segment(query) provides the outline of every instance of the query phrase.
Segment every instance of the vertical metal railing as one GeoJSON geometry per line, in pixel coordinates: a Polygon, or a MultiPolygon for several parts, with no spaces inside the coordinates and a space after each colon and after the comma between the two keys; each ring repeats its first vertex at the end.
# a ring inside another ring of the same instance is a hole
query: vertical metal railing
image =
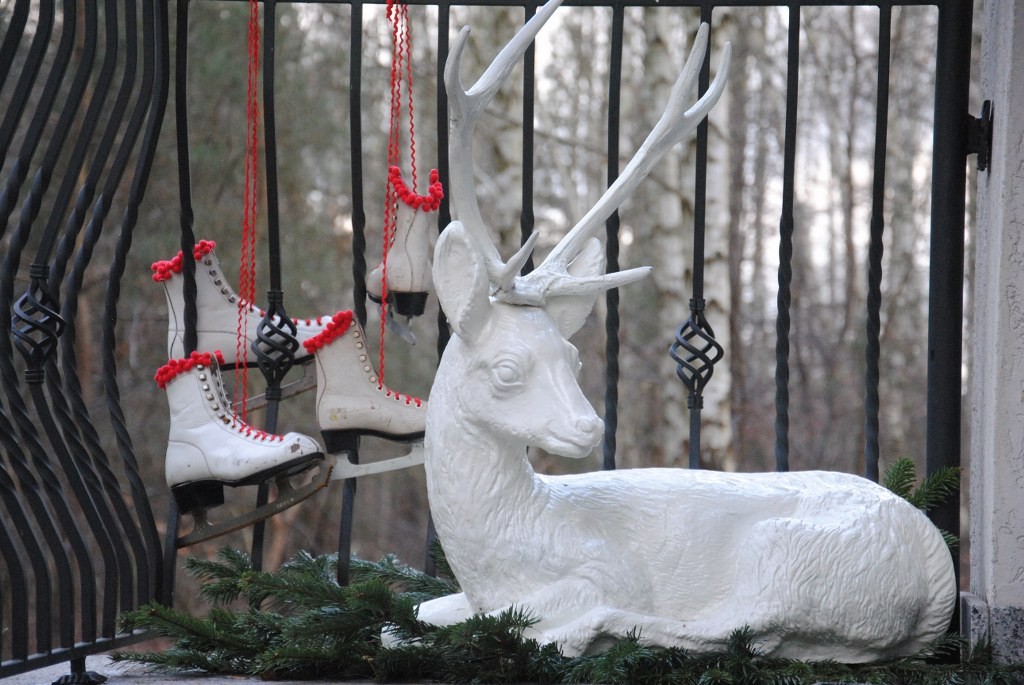
{"type": "Polygon", "coordinates": [[[776,329],[775,418],[775,450],[776,470],[789,471],[789,427],[790,371],[789,364],[792,293],[793,236],[795,228],[794,207],[798,94],[799,86],[800,8],[799,4],[791,3],[789,7],[789,24],[788,35],[783,184],[781,201],[782,207],[779,230],[780,235],[776,329]]]}
{"type": "Polygon", "coordinates": [[[0,202],[0,232],[6,247],[0,271],[0,309],[11,325],[0,337],[0,502],[0,549],[9,586],[2,588],[11,610],[2,620],[11,633],[0,645],[0,677],[65,660],[84,678],[84,656],[136,640],[136,636],[119,634],[117,614],[160,596],[162,559],[155,523],[120,404],[115,351],[120,283],[159,138],[168,93],[167,3],[151,0],[126,3],[17,2],[9,15],[0,51],[0,94],[6,110],[0,128],[4,174],[0,202]],[[103,342],[101,378],[107,417],[85,399],[84,385],[97,383],[96,377],[83,377],[77,342],[98,333],[77,329],[79,305],[96,248],[110,234],[113,255],[107,278],[98,336],[103,342]],[[112,430],[117,453],[110,453],[100,432],[105,424],[112,430]],[[110,221],[112,211],[121,208],[120,222],[110,221]],[[32,260],[23,259],[30,246],[36,249],[32,260]]]}
{"type": "MultiPolygon", "coordinates": [[[[962,58],[971,52],[973,11],[972,3],[948,0],[939,5],[938,34],[936,49],[936,82],[933,144],[927,356],[927,420],[925,453],[927,474],[946,467],[959,467],[961,462],[961,410],[963,342],[965,222],[969,113],[970,61],[962,58]]],[[[936,507],[931,514],[932,521],[941,529],[960,533],[960,504],[950,499],[936,507]]],[[[958,626],[958,607],[952,625],[958,626]]]]}

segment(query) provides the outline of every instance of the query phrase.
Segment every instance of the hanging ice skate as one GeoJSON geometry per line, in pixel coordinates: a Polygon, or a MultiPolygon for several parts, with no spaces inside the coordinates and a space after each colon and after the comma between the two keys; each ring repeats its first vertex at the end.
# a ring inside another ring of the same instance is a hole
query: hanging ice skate
{"type": "MultiPolygon", "coordinates": [[[[225,276],[215,251],[216,243],[211,240],[200,240],[193,249],[193,256],[196,261],[197,350],[228,350],[223,355],[225,369],[234,368],[238,361],[238,349],[251,347],[266,312],[236,293],[225,276]],[[241,313],[243,344],[238,344],[238,324],[241,313]]],[[[168,357],[173,358],[184,356],[185,323],[182,266],[183,255],[180,251],[173,259],[155,261],[151,266],[154,281],[164,286],[168,307],[168,357]]],[[[296,329],[296,338],[300,344],[324,330],[331,316],[318,316],[312,319],[290,319],[296,329]]],[[[315,375],[307,372],[308,366],[302,366],[303,376],[282,386],[282,399],[313,388],[315,384],[315,375]]],[[[254,411],[265,404],[264,396],[258,395],[247,399],[247,408],[254,411]]],[[[300,347],[295,356],[296,364],[305,365],[312,361],[312,356],[300,347]]],[[[255,365],[255,360],[251,357],[243,361],[249,365],[255,365]]],[[[272,317],[275,322],[280,323],[278,317],[272,317]]]]}
{"type": "Polygon", "coordinates": [[[165,476],[181,514],[190,514],[195,522],[191,532],[178,538],[177,547],[183,547],[249,526],[288,508],[309,497],[328,483],[331,469],[316,441],[299,433],[271,434],[254,428],[235,414],[223,385],[220,368],[224,361],[223,354],[194,352],[187,358],[173,358],[158,370],[155,377],[158,386],[166,390],[170,413],[170,425],[165,462],[165,476]],[[272,480],[278,488],[275,500],[244,515],[218,524],[208,520],[207,511],[224,503],[223,488],[263,484],[272,480]],[[317,469],[310,480],[305,474],[313,469],[317,469]]]}
{"type": "Polygon", "coordinates": [[[409,325],[412,318],[423,314],[428,293],[431,289],[430,276],[431,230],[434,223],[429,218],[439,208],[443,193],[437,170],[431,170],[428,194],[417,195],[417,177],[412,70],[411,65],[412,37],[408,19],[408,6],[400,0],[388,0],[386,14],[392,33],[391,103],[388,145],[388,177],[386,186],[382,228],[382,255],[380,264],[367,275],[366,286],[368,297],[381,306],[382,347],[384,329],[388,328],[411,344],[415,344],[415,336],[409,325]],[[399,167],[402,162],[400,150],[402,137],[401,126],[403,114],[408,120],[408,160],[411,171],[411,184],[407,186],[399,167]]]}
{"type": "Polygon", "coordinates": [[[389,197],[393,198],[394,226],[389,236],[384,236],[387,246],[380,264],[367,275],[366,285],[369,298],[379,304],[386,303],[389,314],[404,317],[406,327],[411,318],[423,314],[428,294],[432,289],[429,256],[431,249],[430,233],[436,222],[436,215],[443,197],[443,190],[436,170],[431,171],[429,188],[427,194],[419,195],[406,185],[398,166],[391,166],[389,172],[389,197]]]}
{"type": "MultiPolygon", "coordinates": [[[[360,436],[369,435],[401,442],[411,442],[423,439],[427,403],[421,399],[391,390],[374,369],[364,332],[349,310],[335,314],[322,333],[304,342],[305,351],[314,355],[317,381],[317,415],[324,443],[329,453],[352,452],[358,449],[360,436]]],[[[394,463],[391,468],[398,468],[420,462],[394,463]]]]}
{"type": "MultiPolygon", "coordinates": [[[[283,304],[273,131],[273,64],[268,62],[263,81],[266,104],[261,118],[257,99],[260,39],[259,2],[250,0],[245,175],[238,293],[228,284],[210,240],[201,240],[172,259],[153,263],[154,279],[164,285],[168,303],[168,348],[172,360],[158,371],[157,382],[168,391],[170,422],[165,476],[175,498],[177,514],[191,514],[194,524],[190,533],[173,539],[178,548],[256,524],[253,531],[253,559],[260,560],[261,521],[302,501],[327,484],[332,468],[314,439],[298,434],[277,435],[277,406],[282,397],[313,385],[313,377],[282,387],[283,380],[296,361],[311,362],[300,343],[324,331],[327,319],[296,320],[287,316],[283,304]],[[266,310],[255,307],[255,257],[258,179],[259,120],[267,121],[267,213],[270,278],[266,310]],[[210,522],[207,511],[223,503],[223,487],[258,486],[255,507],[246,514],[218,523],[210,522]],[[248,398],[247,372],[252,365],[258,365],[267,383],[263,397],[248,398]],[[264,431],[248,424],[246,411],[266,405],[264,431]],[[225,391],[220,367],[234,366],[234,404],[225,391]],[[194,275],[195,301],[184,291],[194,275]],[[276,497],[270,502],[270,484],[276,484],[276,497]]],[[[182,235],[185,246],[194,240],[188,155],[185,80],[177,80],[179,184],[182,235]]],[[[274,3],[263,0],[268,26],[274,26],[274,3]]],[[[272,56],[273,33],[268,33],[265,49],[272,56]]],[[[177,536],[177,518],[167,534],[177,536]]]]}

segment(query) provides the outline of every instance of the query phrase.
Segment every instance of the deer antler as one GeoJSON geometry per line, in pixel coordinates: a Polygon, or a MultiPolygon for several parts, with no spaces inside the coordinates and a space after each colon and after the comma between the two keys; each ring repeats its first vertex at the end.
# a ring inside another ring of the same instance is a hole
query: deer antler
{"type": "Polygon", "coordinates": [[[492,283],[500,289],[512,286],[514,278],[531,254],[536,238],[532,236],[506,265],[491,241],[479,208],[475,187],[472,140],[477,119],[494,97],[547,20],[561,4],[562,0],[550,0],[527,22],[498,54],[473,86],[467,91],[463,84],[461,70],[462,58],[470,30],[468,26],[463,27],[455,40],[446,63],[444,79],[449,102],[450,131],[449,157],[451,162],[450,181],[454,218],[464,222],[485,258],[486,267],[492,283]]]}
{"type": "Polygon", "coordinates": [[[673,88],[664,113],[637,152],[616,180],[589,211],[549,254],[544,263],[565,266],[579,253],[584,243],[630,195],[666,153],[698,126],[715,104],[724,90],[731,54],[731,44],[726,44],[715,79],[708,90],[692,107],[684,110],[686,97],[697,79],[706,50],[709,28],[704,22],[699,29],[689,56],[673,88]]]}
{"type": "Polygon", "coordinates": [[[665,112],[624,170],[598,201],[555,247],[541,265],[527,276],[516,275],[531,253],[537,237],[536,232],[507,263],[503,262],[489,235],[478,206],[473,175],[472,136],[476,119],[491,100],[546,21],[560,4],[562,0],[549,0],[499,53],[474,86],[468,92],[461,83],[461,60],[470,29],[464,27],[455,42],[446,65],[445,81],[448,92],[451,118],[450,158],[452,162],[451,185],[456,218],[462,221],[484,256],[495,297],[512,304],[541,305],[551,296],[594,293],[636,281],[650,273],[650,267],[636,268],[596,277],[581,278],[570,275],[568,268],[587,242],[617,208],[629,197],[667,151],[697,127],[718,100],[725,88],[732,47],[726,43],[717,75],[707,92],[687,110],[685,101],[697,78],[706,52],[709,29],[707,23],[700,26],[689,56],[672,90],[665,112]]]}

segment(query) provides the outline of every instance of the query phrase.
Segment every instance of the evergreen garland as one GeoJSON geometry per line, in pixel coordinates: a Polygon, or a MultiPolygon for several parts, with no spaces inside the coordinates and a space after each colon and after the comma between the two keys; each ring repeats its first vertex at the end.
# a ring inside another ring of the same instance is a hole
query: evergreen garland
{"type": "MultiPolygon", "coordinates": [[[[412,679],[458,683],[600,683],[642,685],[789,685],[851,683],[902,685],[1009,685],[1024,682],[1024,664],[995,664],[985,647],[968,654],[965,642],[949,634],[916,655],[878,664],[849,665],[833,662],[803,662],[761,655],[751,629],[735,630],[722,652],[694,653],[678,648],[644,647],[638,634],[629,635],[599,655],[565,658],[555,645],[541,645],[523,634],[537,619],[515,608],[493,616],[479,615],[449,627],[428,626],[416,619],[416,606],[423,601],[460,591],[438,544],[431,551],[440,577],[433,577],[403,565],[391,555],[377,562],[351,559],[349,586],[336,583],[337,559],[335,555],[314,556],[302,551],[275,572],[256,572],[245,552],[223,548],[214,560],[187,559],[186,569],[202,582],[202,596],[214,606],[203,619],[153,603],[121,616],[124,630],[143,629],[175,640],[175,647],[162,652],[118,652],[114,660],[146,664],[153,669],[256,676],[266,679],[373,679],[381,682],[412,679]],[[397,647],[382,646],[382,630],[397,638],[397,647]]],[[[897,460],[885,473],[883,485],[925,511],[958,491],[959,469],[943,469],[916,485],[914,462],[905,458],[897,460]]],[[[945,534],[952,547],[956,537],[945,534]]]]}
{"type": "Polygon", "coordinates": [[[336,555],[313,556],[302,552],[275,572],[256,572],[244,552],[222,549],[215,560],[189,560],[186,567],[203,582],[202,595],[215,605],[203,619],[153,603],[121,616],[125,630],[144,629],[175,640],[175,647],[162,652],[120,652],[113,655],[116,661],[143,663],[155,670],[258,676],[264,679],[371,679],[383,682],[410,679],[456,683],[580,683],[714,685],[799,685],[815,683],[873,683],[899,685],[977,684],[1010,685],[1024,681],[1024,664],[994,665],[988,650],[979,650],[957,664],[935,663],[935,657],[958,652],[965,648],[960,639],[949,635],[917,655],[880,664],[848,665],[831,662],[802,662],[761,655],[751,630],[736,630],[722,652],[699,654],[676,648],[655,648],[642,645],[638,633],[625,638],[600,655],[565,658],[554,644],[541,646],[523,633],[536,619],[516,609],[493,616],[476,616],[456,625],[439,628],[417,621],[414,607],[422,600],[458,591],[452,579],[434,578],[402,565],[390,556],[378,562],[352,560],[352,585],[342,587],[335,582],[336,555]],[[385,628],[401,640],[398,647],[384,648],[380,636],[385,628]]]}

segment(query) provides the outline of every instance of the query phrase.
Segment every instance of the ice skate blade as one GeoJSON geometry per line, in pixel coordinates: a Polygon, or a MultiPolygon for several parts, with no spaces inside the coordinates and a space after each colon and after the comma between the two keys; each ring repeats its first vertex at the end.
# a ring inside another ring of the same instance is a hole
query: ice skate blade
{"type": "Polygon", "coordinates": [[[397,335],[406,342],[411,345],[416,345],[416,336],[408,324],[410,320],[408,317],[405,324],[395,318],[391,310],[389,309],[386,324],[387,328],[397,335]]]}
{"type": "Polygon", "coordinates": [[[186,514],[199,509],[208,509],[223,504],[223,486],[236,487],[261,484],[273,478],[277,479],[290,477],[302,473],[311,469],[324,459],[320,452],[302,456],[279,464],[272,468],[257,472],[243,478],[232,481],[212,479],[195,480],[176,484],[171,487],[172,494],[177,501],[179,512],[186,514]]]}
{"type": "Polygon", "coordinates": [[[385,439],[396,442],[411,443],[423,440],[424,431],[417,431],[405,434],[397,434],[369,429],[353,428],[355,429],[330,429],[320,431],[323,439],[326,452],[332,455],[342,453],[358,452],[361,435],[385,439]]]}
{"type": "Polygon", "coordinates": [[[319,464],[318,470],[307,484],[297,488],[293,487],[288,479],[295,476],[280,475],[276,478],[278,494],[275,500],[243,515],[220,523],[208,522],[206,508],[192,512],[195,526],[188,534],[178,537],[175,544],[177,548],[183,548],[248,527],[277,514],[307,499],[330,483],[333,464],[328,459],[319,464]]]}
{"type": "Polygon", "coordinates": [[[422,443],[415,443],[408,455],[365,464],[355,464],[337,455],[332,455],[328,458],[334,461],[331,480],[343,480],[377,474],[424,464],[424,455],[422,443]]]}
{"type": "MultiPolygon", "coordinates": [[[[308,370],[313,369],[313,364],[306,364],[304,359],[302,367],[303,375],[299,378],[281,386],[282,400],[316,388],[316,373],[308,370]]],[[[246,399],[246,411],[254,411],[267,406],[266,394],[259,394],[246,399]]],[[[232,405],[237,414],[241,410],[241,400],[232,405]]],[[[308,359],[312,360],[312,355],[308,359]]]]}

